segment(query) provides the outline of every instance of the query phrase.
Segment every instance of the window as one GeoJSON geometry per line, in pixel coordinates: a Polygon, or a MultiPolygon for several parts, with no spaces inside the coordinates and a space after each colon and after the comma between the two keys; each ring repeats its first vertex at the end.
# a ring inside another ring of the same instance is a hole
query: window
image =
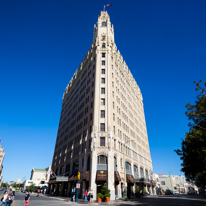
{"type": "Polygon", "coordinates": [[[121,168],[123,166],[122,163],[122,157],[120,160],[121,168]]]}
{"type": "Polygon", "coordinates": [[[93,102],[91,102],[91,108],[93,108],[93,102]]]}
{"type": "Polygon", "coordinates": [[[101,83],[104,84],[105,84],[105,78],[101,78],[101,83]]]}
{"type": "Polygon", "coordinates": [[[114,76],[112,72],[112,74],[112,79],[114,76]]]}
{"type": "Polygon", "coordinates": [[[114,87],[114,82],[112,82],[112,87],[114,87]]]}
{"type": "Polygon", "coordinates": [[[161,181],[161,184],[164,185],[165,185],[165,181],[161,181]]]}
{"type": "Polygon", "coordinates": [[[97,157],[97,164],[107,164],[107,157],[103,155],[101,155],[97,157]]]}
{"type": "Polygon", "coordinates": [[[118,167],[117,166],[117,159],[118,158],[114,157],[114,166],[118,167]]]}
{"type": "Polygon", "coordinates": [[[105,105],[105,99],[103,98],[101,98],[101,104],[102,106],[105,105]]]}
{"type": "Polygon", "coordinates": [[[105,69],[102,69],[101,72],[101,74],[105,74],[105,69]]]}
{"type": "Polygon", "coordinates": [[[92,121],[92,112],[90,115],[90,121],[92,121]]]}
{"type": "Polygon", "coordinates": [[[112,91],[112,95],[114,98],[114,91],[112,91]]]}
{"type": "Polygon", "coordinates": [[[100,123],[100,131],[103,131],[104,133],[105,129],[105,123],[100,123]]]}
{"type": "Polygon", "coordinates": [[[106,22],[102,22],[102,26],[106,26],[108,24],[106,22]]]}
{"type": "Polygon", "coordinates": [[[105,61],[102,61],[102,65],[105,65],[105,61]]]}
{"type": "Polygon", "coordinates": [[[115,135],[115,126],[113,126],[113,131],[115,135]]]}
{"type": "Polygon", "coordinates": [[[125,162],[125,164],[126,170],[130,170],[131,172],[131,164],[127,162],[125,162]]]}
{"type": "Polygon", "coordinates": [[[100,146],[105,146],[105,137],[100,137],[100,146]]]}
{"type": "Polygon", "coordinates": [[[115,114],[113,112],[113,121],[115,121],[115,114]]]}
{"type": "Polygon", "coordinates": [[[115,103],[113,101],[113,110],[115,107],[115,103]]]}
{"type": "Polygon", "coordinates": [[[102,57],[105,57],[105,53],[102,53],[102,57]]]}
{"type": "Polygon", "coordinates": [[[105,48],[105,43],[103,43],[102,46],[102,48],[105,48]]]}
{"type": "Polygon", "coordinates": [[[133,166],[134,170],[134,173],[138,173],[138,169],[136,165],[133,166]]]}
{"type": "Polygon", "coordinates": [[[116,150],[116,140],[114,140],[114,147],[116,150]]]}
{"type": "Polygon", "coordinates": [[[101,88],[101,94],[105,94],[105,88],[101,88]]]}
{"type": "Polygon", "coordinates": [[[102,40],[105,40],[105,36],[102,36],[102,40]]]}
{"type": "Polygon", "coordinates": [[[101,110],[101,118],[105,118],[105,110],[101,110]]]}

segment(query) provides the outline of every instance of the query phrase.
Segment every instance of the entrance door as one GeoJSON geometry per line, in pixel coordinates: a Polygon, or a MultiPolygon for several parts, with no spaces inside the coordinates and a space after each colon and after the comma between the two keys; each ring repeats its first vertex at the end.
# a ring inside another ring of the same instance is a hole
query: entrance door
{"type": "Polygon", "coordinates": [[[65,198],[67,195],[68,183],[65,182],[64,184],[63,195],[65,198]]]}

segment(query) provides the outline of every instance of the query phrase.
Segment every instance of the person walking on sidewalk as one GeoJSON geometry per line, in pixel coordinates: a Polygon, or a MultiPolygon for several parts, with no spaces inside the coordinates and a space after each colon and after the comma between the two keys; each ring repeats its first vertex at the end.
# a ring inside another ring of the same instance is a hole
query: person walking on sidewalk
{"type": "Polygon", "coordinates": [[[88,197],[87,189],[84,193],[84,202],[87,202],[87,195],[88,197]]]}
{"type": "Polygon", "coordinates": [[[5,204],[7,200],[7,195],[8,197],[7,191],[5,191],[4,194],[2,201],[2,204],[1,202],[0,206],[5,205],[5,204]]]}
{"type": "Polygon", "coordinates": [[[28,206],[29,204],[30,195],[29,194],[27,190],[26,189],[26,193],[25,198],[23,202],[24,202],[24,206],[28,206]]]}

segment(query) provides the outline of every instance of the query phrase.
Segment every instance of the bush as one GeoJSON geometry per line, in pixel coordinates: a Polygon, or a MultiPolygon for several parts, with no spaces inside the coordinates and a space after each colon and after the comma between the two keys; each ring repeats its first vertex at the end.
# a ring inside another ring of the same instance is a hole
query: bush
{"type": "Polygon", "coordinates": [[[101,192],[105,197],[106,194],[109,195],[110,198],[110,191],[107,186],[103,186],[101,190],[101,192]]]}
{"type": "Polygon", "coordinates": [[[110,197],[110,195],[111,194],[107,193],[103,196],[106,197],[110,197]]]}
{"type": "Polygon", "coordinates": [[[101,198],[101,199],[105,196],[103,194],[99,193],[97,194],[97,198],[101,198]]]}

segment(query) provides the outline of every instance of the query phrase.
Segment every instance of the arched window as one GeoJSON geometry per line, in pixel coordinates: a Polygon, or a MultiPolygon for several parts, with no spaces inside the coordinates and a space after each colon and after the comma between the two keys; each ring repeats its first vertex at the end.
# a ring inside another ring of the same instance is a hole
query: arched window
{"type": "Polygon", "coordinates": [[[144,178],[144,173],[143,168],[140,168],[141,179],[142,178],[144,178]]]}
{"type": "Polygon", "coordinates": [[[73,163],[73,169],[72,173],[75,174],[78,172],[79,165],[79,161],[77,161],[73,163]]]}
{"type": "Polygon", "coordinates": [[[134,175],[135,173],[137,177],[138,173],[138,168],[135,164],[133,167],[134,171],[134,175]]]}
{"type": "Polygon", "coordinates": [[[131,170],[131,164],[129,162],[125,162],[125,164],[126,170],[132,171],[131,170]]]}
{"type": "Polygon", "coordinates": [[[98,156],[97,161],[97,170],[107,170],[107,157],[103,155],[99,155],[101,156],[98,156]]]}
{"type": "Polygon", "coordinates": [[[108,24],[106,22],[102,22],[102,26],[106,26],[108,24]]]}
{"type": "Polygon", "coordinates": [[[148,170],[145,170],[146,178],[149,179],[148,170]]]}
{"type": "Polygon", "coordinates": [[[105,48],[105,43],[103,43],[102,46],[102,48],[105,48]]]}
{"type": "Polygon", "coordinates": [[[62,174],[63,176],[64,172],[64,166],[62,166],[60,170],[60,174],[62,174]]]}
{"type": "Polygon", "coordinates": [[[97,160],[97,164],[107,164],[107,157],[103,155],[99,155],[101,156],[98,156],[97,160]]]}
{"type": "Polygon", "coordinates": [[[122,157],[120,160],[121,168],[123,166],[122,161],[122,157]]]}
{"type": "Polygon", "coordinates": [[[114,157],[114,166],[118,167],[117,166],[117,160],[115,156],[114,157]]]}
{"type": "Polygon", "coordinates": [[[65,172],[67,176],[69,176],[70,170],[70,165],[69,163],[66,167],[66,171],[65,172]]]}
{"type": "Polygon", "coordinates": [[[91,157],[89,156],[87,160],[87,171],[90,171],[90,161],[91,157]]]}

